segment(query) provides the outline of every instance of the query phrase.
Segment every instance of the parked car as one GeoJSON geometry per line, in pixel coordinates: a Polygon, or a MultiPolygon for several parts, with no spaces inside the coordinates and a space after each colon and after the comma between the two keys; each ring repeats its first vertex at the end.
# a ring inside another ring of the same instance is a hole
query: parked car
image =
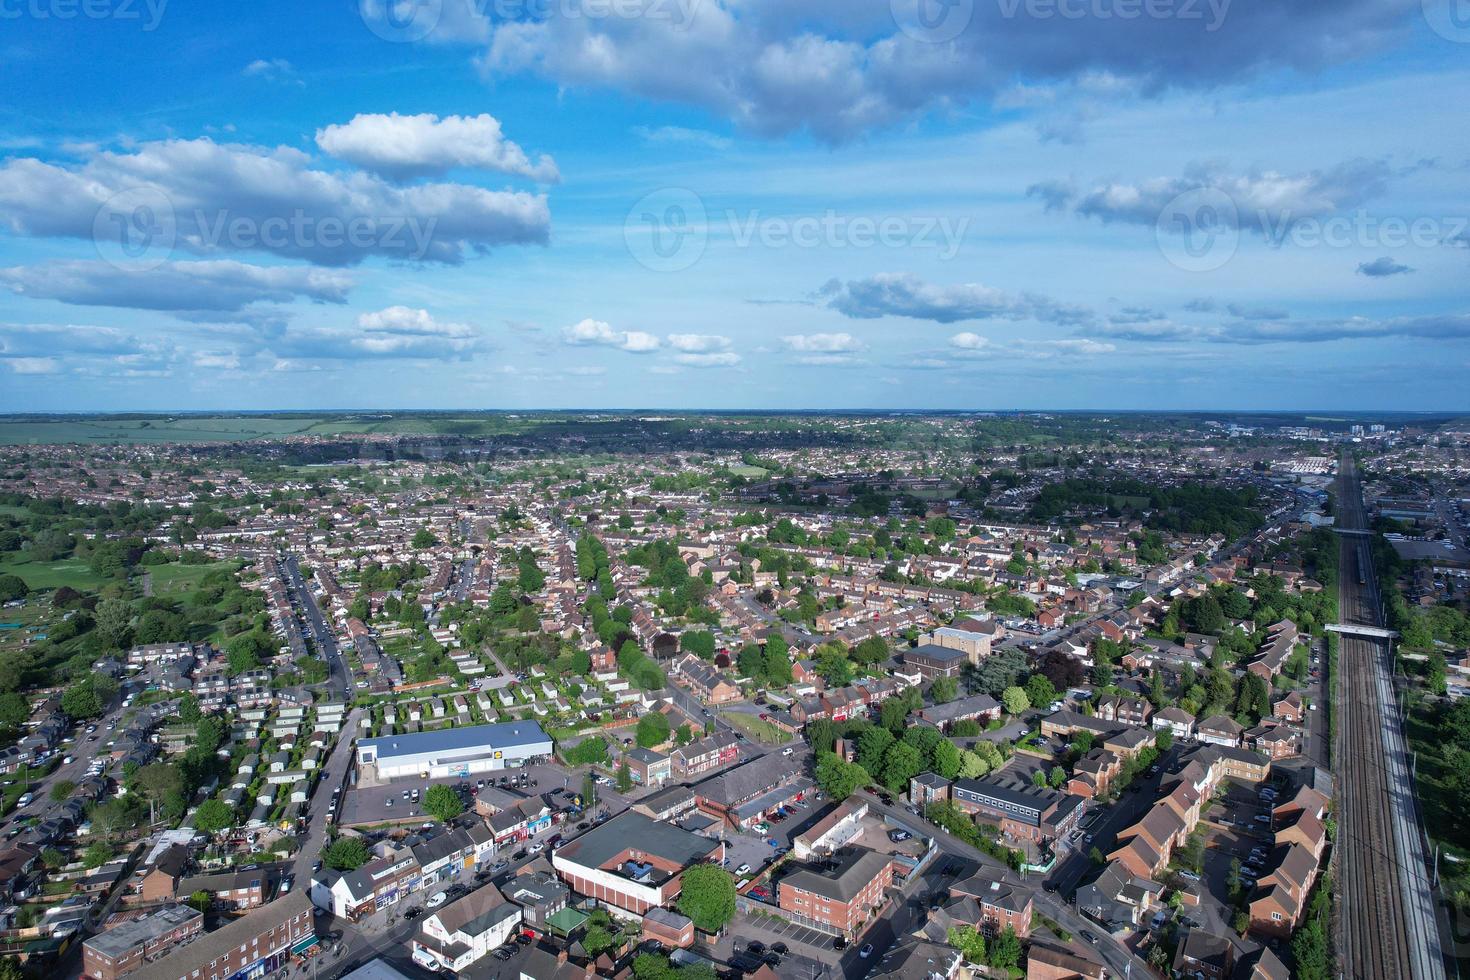
{"type": "Polygon", "coordinates": [[[447,892],[441,891],[432,895],[425,904],[425,908],[436,908],[442,905],[448,900],[448,896],[447,892]]]}
{"type": "Polygon", "coordinates": [[[748,875],[751,871],[751,866],[747,863],[742,863],[736,870],[736,875],[741,876],[748,875]]]}
{"type": "Polygon", "coordinates": [[[859,953],[860,957],[865,959],[872,955],[874,948],[871,943],[867,943],[860,949],[859,953]]]}

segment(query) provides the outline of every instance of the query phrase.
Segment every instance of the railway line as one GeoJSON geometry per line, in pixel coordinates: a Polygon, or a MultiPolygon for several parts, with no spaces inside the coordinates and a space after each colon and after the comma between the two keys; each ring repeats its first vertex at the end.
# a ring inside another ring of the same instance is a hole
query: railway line
{"type": "MultiPolygon", "coordinates": [[[[1392,652],[1388,641],[1343,634],[1339,647],[1335,708],[1338,721],[1336,764],[1339,830],[1337,842],[1340,976],[1351,978],[1443,978],[1445,973],[1406,745],[1392,685],[1392,652]]],[[[1339,597],[1341,622],[1382,627],[1382,606],[1372,562],[1371,537],[1343,533],[1339,540],[1339,597]]],[[[1345,530],[1365,529],[1360,481],[1351,457],[1343,455],[1338,500],[1338,524],[1345,530]]]]}

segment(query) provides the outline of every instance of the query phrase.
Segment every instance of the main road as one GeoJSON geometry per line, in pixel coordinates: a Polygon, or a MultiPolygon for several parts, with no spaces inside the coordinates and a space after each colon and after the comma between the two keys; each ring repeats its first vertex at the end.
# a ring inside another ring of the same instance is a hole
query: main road
{"type": "MultiPolygon", "coordinates": [[[[1428,873],[1418,808],[1397,699],[1392,686],[1392,650],[1386,640],[1343,633],[1340,643],[1335,701],[1337,724],[1336,769],[1339,873],[1337,877],[1342,975],[1354,978],[1441,978],[1446,975],[1428,873]]],[[[1339,619],[1345,624],[1382,627],[1382,606],[1373,566],[1370,537],[1356,534],[1339,535],[1339,619]]],[[[1344,531],[1366,530],[1360,479],[1353,457],[1344,451],[1340,471],[1336,524],[1344,531]]]]}
{"type": "Polygon", "coordinates": [[[338,648],[335,636],[314,595],[309,588],[300,570],[299,560],[294,554],[286,557],[282,563],[290,583],[295,591],[297,604],[304,613],[320,655],[328,665],[330,681],[343,701],[350,701],[352,695],[349,669],[338,648]]]}

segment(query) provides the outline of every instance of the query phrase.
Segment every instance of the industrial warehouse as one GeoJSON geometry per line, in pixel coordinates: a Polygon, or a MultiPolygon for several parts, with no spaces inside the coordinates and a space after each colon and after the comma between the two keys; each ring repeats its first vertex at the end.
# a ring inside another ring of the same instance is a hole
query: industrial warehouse
{"type": "Polygon", "coordinates": [[[365,770],[371,769],[377,779],[386,780],[409,776],[428,778],[462,776],[513,767],[552,755],[553,747],[551,740],[536,722],[522,721],[390,736],[360,740],[357,747],[357,762],[365,770]]]}

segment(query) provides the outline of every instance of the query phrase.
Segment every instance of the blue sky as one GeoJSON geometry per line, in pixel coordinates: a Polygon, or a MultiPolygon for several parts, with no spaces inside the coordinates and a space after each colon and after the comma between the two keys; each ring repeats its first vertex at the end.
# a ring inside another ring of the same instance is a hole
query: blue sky
{"type": "Polygon", "coordinates": [[[0,410],[639,407],[702,408],[1465,408],[1470,352],[1470,25],[1440,0],[586,0],[333,0],[235,5],[177,0],[0,0],[0,361],[0,410]]]}

